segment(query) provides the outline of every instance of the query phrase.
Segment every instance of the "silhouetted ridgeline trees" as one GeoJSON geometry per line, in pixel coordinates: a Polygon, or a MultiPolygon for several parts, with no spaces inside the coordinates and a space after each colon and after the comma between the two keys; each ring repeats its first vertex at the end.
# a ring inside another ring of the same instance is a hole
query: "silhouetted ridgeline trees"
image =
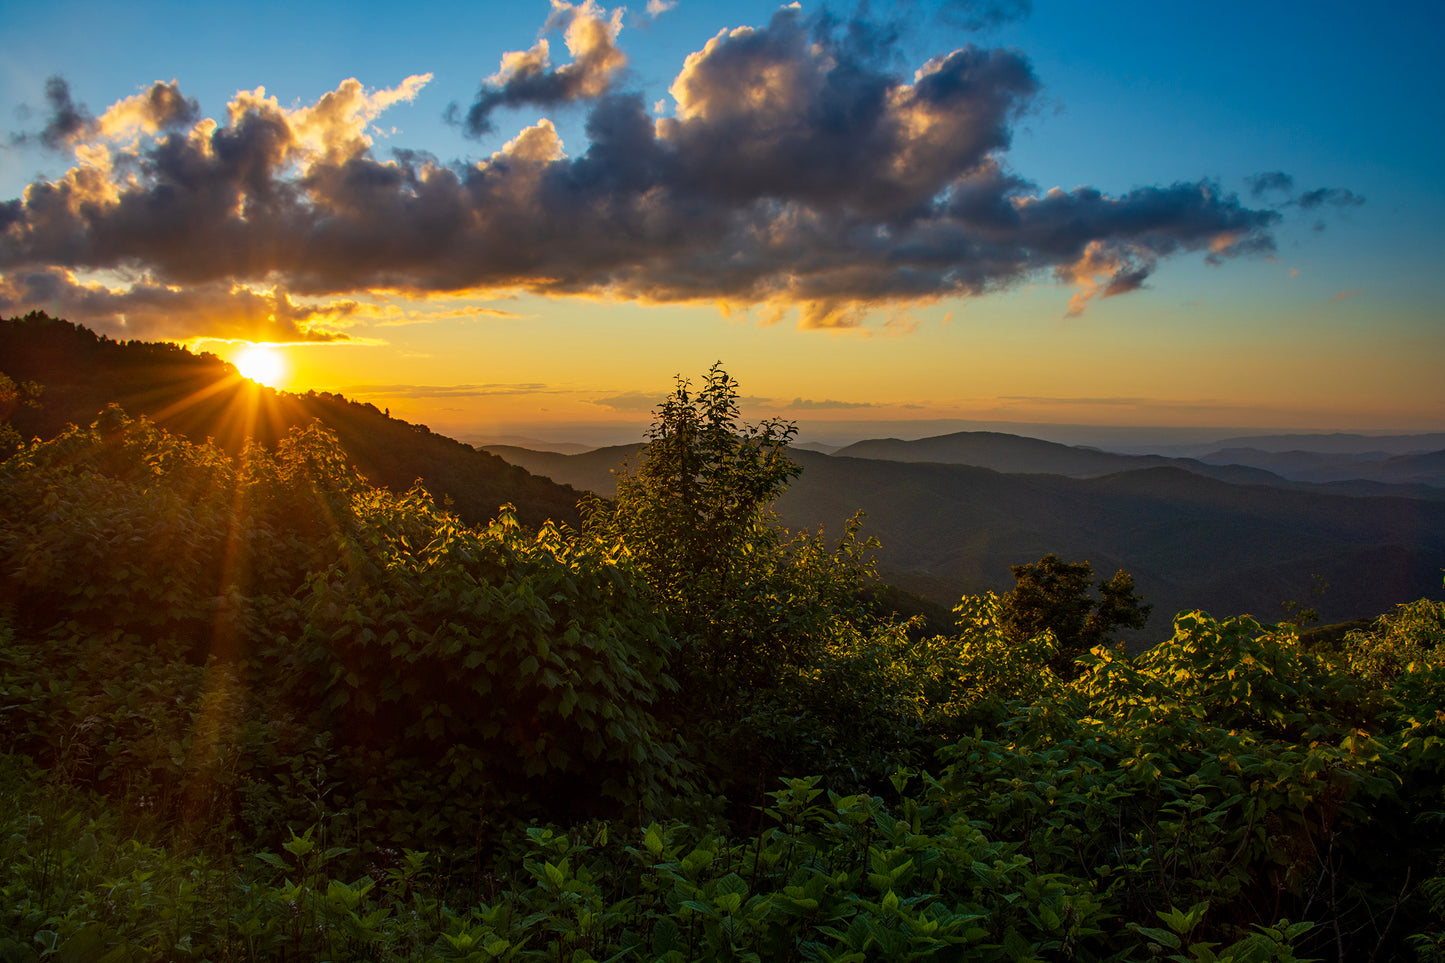
{"type": "Polygon", "coordinates": [[[511,503],[520,522],[534,528],[549,519],[575,524],[581,520],[576,506],[580,493],[417,425],[386,416],[373,405],[351,401],[338,394],[309,392],[301,395],[260,387],[239,377],[233,367],[208,353],[196,355],[171,344],[114,341],[80,326],[36,312],[21,318],[0,319],[0,370],[17,382],[30,381],[44,387],[38,407],[20,409],[10,419],[22,436],[52,438],[70,424],[88,425],[108,403],[116,403],[132,416],[147,415],[161,427],[199,442],[212,438],[225,450],[235,455],[250,438],[273,448],[291,429],[319,420],[334,432],[354,464],[369,480],[402,493],[420,479],[437,499],[449,498],[453,509],[466,521],[481,525],[495,516],[499,506],[511,503]]]}

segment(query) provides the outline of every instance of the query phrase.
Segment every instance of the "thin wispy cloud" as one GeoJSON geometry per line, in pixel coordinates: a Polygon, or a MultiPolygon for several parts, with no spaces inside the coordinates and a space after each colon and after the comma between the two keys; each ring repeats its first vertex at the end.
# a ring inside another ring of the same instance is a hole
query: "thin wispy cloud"
{"type": "Polygon", "coordinates": [[[660,405],[665,397],[665,393],[636,392],[632,391],[592,399],[593,404],[618,412],[629,413],[650,413],[660,405]]]}
{"type": "Polygon", "coordinates": [[[1364,198],[1347,189],[1337,188],[1322,188],[1302,193],[1294,202],[1303,209],[1310,210],[1325,205],[1337,207],[1350,207],[1362,205],[1366,202],[1364,198]]]}
{"type": "Polygon", "coordinates": [[[818,400],[806,399],[799,397],[786,404],[785,407],[792,410],[841,410],[871,408],[880,407],[880,405],[870,402],[855,402],[826,399],[818,400]]]}
{"type": "Polygon", "coordinates": [[[552,393],[558,390],[549,385],[540,383],[519,384],[462,384],[441,386],[397,384],[368,384],[354,385],[341,389],[342,393],[351,396],[377,396],[419,399],[452,399],[552,393]]]}
{"type": "MultiPolygon", "coordinates": [[[[310,105],[284,108],[262,88],[236,94],[219,120],[204,117],[176,83],[158,84],[94,118],[57,83],[41,139],[74,153],[75,166],[0,206],[0,311],[54,306],[77,321],[143,328],[149,337],[251,327],[333,339],[356,299],[521,292],[664,303],[712,303],[761,307],[764,319],[793,312],[805,329],[855,328],[911,305],[986,294],[1048,276],[1074,288],[1069,313],[1143,287],[1162,261],[1192,253],[1212,262],[1272,253],[1280,204],[1253,208],[1212,181],[1186,180],[1111,195],[1090,187],[1042,190],[1007,164],[1015,126],[1036,104],[1041,85],[1023,52],[965,46],[898,73],[893,28],[860,18],[844,22],[783,7],[765,26],[723,31],[685,59],[671,87],[673,110],[657,118],[640,95],[625,90],[620,10],[556,1],[546,28],[565,36],[571,60],[555,67],[547,39],[505,58],[458,121],[474,136],[491,130],[502,107],[582,105],[586,111],[586,149],[569,157],[548,119],[521,129],[483,161],[449,162],[402,148],[378,157],[371,139],[375,118],[393,104],[412,100],[433,79],[426,73],[376,91],[349,79],[310,105]],[[78,280],[85,272],[129,271],[130,285],[98,291],[78,280]]],[[[1025,3],[960,4],[982,23],[1028,13],[1025,3]]],[[[1348,193],[1329,188],[1318,204],[1343,204],[1348,193]]],[[[1288,175],[1275,174],[1267,189],[1294,190],[1288,175]]]]}
{"type": "Polygon", "coordinates": [[[1294,177],[1282,171],[1260,172],[1245,179],[1250,188],[1251,196],[1257,199],[1266,197],[1273,194],[1291,195],[1294,188],[1294,177]]]}
{"type": "Polygon", "coordinates": [[[946,23],[970,31],[985,31],[1010,22],[1026,19],[1032,14],[1032,0],[943,0],[937,8],[940,17],[946,23]]]}
{"type": "Polygon", "coordinates": [[[381,312],[367,321],[374,327],[398,327],[456,321],[475,320],[483,318],[516,319],[526,316],[515,312],[493,308],[466,306],[467,307],[445,308],[426,311],[411,309],[397,309],[387,312],[381,312]]]}
{"type": "Polygon", "coordinates": [[[1035,405],[1131,407],[1159,404],[1159,399],[1140,397],[1069,397],[1009,395],[1000,397],[996,400],[1005,403],[1021,403],[1035,405]]]}
{"type": "MultiPolygon", "coordinates": [[[[1316,211],[1325,207],[1332,207],[1338,210],[1361,206],[1366,203],[1366,199],[1352,190],[1341,188],[1324,187],[1296,192],[1294,177],[1283,172],[1275,171],[1260,173],[1246,178],[1251,197],[1257,199],[1274,198],[1280,207],[1295,207],[1302,211],[1316,211]]],[[[1326,230],[1327,225],[1323,220],[1316,220],[1311,227],[1316,233],[1326,230]]]]}

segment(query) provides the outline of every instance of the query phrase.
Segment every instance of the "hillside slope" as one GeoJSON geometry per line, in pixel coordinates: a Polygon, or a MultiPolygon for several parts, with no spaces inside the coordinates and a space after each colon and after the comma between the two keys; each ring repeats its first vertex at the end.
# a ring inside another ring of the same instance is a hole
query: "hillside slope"
{"type": "Polygon", "coordinates": [[[1200,461],[1215,465],[1248,465],[1261,468],[1292,480],[1316,483],[1333,483],[1366,480],[1379,484],[1445,487],[1445,450],[1394,455],[1381,451],[1366,453],[1339,454],[1301,450],[1274,452],[1251,448],[1229,448],[1201,456],[1200,461]]]}
{"type": "Polygon", "coordinates": [[[336,394],[311,392],[301,395],[261,387],[240,377],[232,366],[209,354],[196,355],[170,344],[113,341],[65,321],[32,315],[17,319],[0,319],[0,370],[18,382],[33,381],[43,386],[39,407],[18,409],[10,420],[25,437],[52,437],[70,423],[87,424],[109,403],[117,403],[133,416],[145,415],[164,428],[198,441],[211,437],[233,454],[250,438],[271,446],[292,428],[318,420],[335,432],[356,467],[374,483],[402,492],[419,479],[439,501],[448,498],[457,514],[472,524],[489,521],[503,504],[512,503],[521,522],[533,527],[549,519],[576,525],[578,491],[536,476],[497,457],[336,394]]]}
{"type": "Polygon", "coordinates": [[[1434,455],[1416,455],[1391,458],[1381,453],[1381,460],[1293,451],[1294,458],[1269,452],[1237,448],[1218,451],[1198,458],[1165,456],[1158,454],[1125,454],[991,431],[967,431],[907,441],[894,438],[865,440],[833,452],[840,456],[915,462],[969,465],[1009,473],[1053,474],[1079,478],[1091,478],[1131,470],[1168,467],[1235,484],[1257,484],[1288,488],[1317,483],[1332,483],[1337,493],[1371,495],[1388,493],[1417,497],[1445,497],[1445,491],[1430,491],[1445,484],[1445,472],[1434,455]],[[1296,470],[1302,465],[1316,466],[1321,470],[1296,470]],[[1382,490],[1382,484],[1399,487],[1382,490]]]}
{"type": "MultiPolygon", "coordinates": [[[[879,567],[886,580],[949,605],[964,593],[1011,588],[1010,565],[1033,561],[1050,552],[1071,560],[1088,560],[1104,576],[1122,567],[1135,576],[1140,594],[1163,614],[1197,606],[1221,614],[1252,613],[1267,621],[1283,617],[1282,601],[1307,601],[1329,622],[1376,615],[1405,600],[1438,594],[1445,561],[1445,502],[1399,497],[1361,497],[1317,489],[1228,484],[1176,468],[1148,468],[1085,480],[1045,474],[1009,474],[970,466],[861,459],[794,449],[790,454],[804,469],[776,506],[784,522],[795,529],[825,529],[834,535],[855,511],[865,511],[864,533],[880,539],[879,567]],[[1312,598],[1316,574],[1330,584],[1322,599],[1312,598]]],[[[606,495],[613,493],[611,469],[642,446],[626,446],[577,455],[499,448],[492,450],[534,472],[606,495]]]]}

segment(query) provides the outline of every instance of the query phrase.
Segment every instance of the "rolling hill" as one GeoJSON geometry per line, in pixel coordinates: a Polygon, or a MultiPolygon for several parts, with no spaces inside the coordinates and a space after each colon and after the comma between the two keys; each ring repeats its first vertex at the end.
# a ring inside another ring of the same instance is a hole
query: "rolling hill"
{"type": "Polygon", "coordinates": [[[1145,468],[1171,467],[1229,483],[1298,487],[1298,483],[1332,483],[1338,493],[1383,494],[1380,485],[1400,486],[1393,494],[1421,497],[1445,497],[1445,490],[1433,492],[1422,489],[1445,487],[1445,452],[1396,456],[1303,452],[1279,453],[1250,448],[1223,449],[1198,458],[1170,457],[1157,454],[1122,454],[1091,447],[1067,445],[1011,434],[987,431],[967,431],[909,441],[889,438],[861,441],[832,453],[842,456],[909,462],[932,462],[990,468],[1000,472],[1054,474],[1083,479],[1145,468]]]}
{"type": "Polygon", "coordinates": [[[1253,448],[1229,448],[1201,456],[1199,461],[1211,465],[1247,465],[1263,469],[1290,480],[1315,483],[1346,483],[1364,479],[1379,484],[1445,487],[1445,450],[1393,455],[1383,451],[1363,453],[1338,453],[1297,450],[1275,452],[1253,448]]]}

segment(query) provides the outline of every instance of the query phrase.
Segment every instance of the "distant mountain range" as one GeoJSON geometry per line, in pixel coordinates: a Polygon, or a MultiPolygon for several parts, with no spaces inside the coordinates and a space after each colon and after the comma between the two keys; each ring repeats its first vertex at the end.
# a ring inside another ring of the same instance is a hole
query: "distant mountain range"
{"type": "MultiPolygon", "coordinates": [[[[1105,577],[1121,567],[1134,575],[1141,595],[1161,614],[1145,635],[1157,634],[1175,610],[1199,607],[1221,614],[1251,613],[1268,622],[1282,617],[1286,599],[1314,605],[1328,622],[1373,616],[1404,600],[1439,595],[1445,559],[1445,500],[1407,497],[1348,495],[1274,478],[1278,484],[1237,484],[1170,465],[1153,465],[1082,479],[1055,473],[1008,473],[969,465],[859,458],[794,449],[792,455],[804,470],[776,506],[788,527],[839,534],[842,522],[861,508],[865,513],[864,533],[879,538],[879,569],[888,581],[949,605],[964,593],[1011,588],[1010,565],[1033,561],[1051,552],[1069,560],[1088,560],[1105,577]],[[1313,598],[1316,574],[1330,585],[1323,597],[1313,598]]],[[[489,450],[530,471],[608,496],[615,491],[613,470],[626,459],[640,457],[643,447],[635,444],[573,455],[500,447],[489,450]]],[[[985,447],[1023,452],[1044,450],[993,436],[985,447]]]]}
{"type": "Polygon", "coordinates": [[[1381,453],[1385,455],[1415,454],[1445,449],[1445,432],[1401,435],[1370,435],[1335,432],[1337,433],[1257,435],[1222,439],[1205,448],[1217,449],[1245,448],[1274,453],[1306,451],[1327,454],[1347,455],[1367,453],[1381,453]]]}
{"type": "Polygon", "coordinates": [[[916,463],[926,462],[967,465],[1008,473],[1043,473],[1085,478],[1148,467],[1176,466],[1221,480],[1239,483],[1269,483],[1277,480],[1256,469],[1231,465],[1207,464],[1189,459],[1166,458],[1158,455],[1124,455],[1081,446],[1072,446],[1009,434],[989,431],[968,431],[910,441],[895,439],[866,440],[839,449],[832,453],[839,456],[916,463]]]}
{"type": "Polygon", "coordinates": [[[1423,497],[1445,497],[1445,451],[1391,457],[1383,453],[1359,454],[1321,454],[1297,451],[1278,453],[1250,448],[1229,448],[1198,458],[1167,457],[1155,454],[1120,454],[1089,447],[1066,445],[1003,433],[969,431],[909,441],[885,439],[863,441],[834,451],[835,455],[896,461],[971,465],[1008,473],[1044,473],[1084,479],[1143,468],[1172,467],[1230,483],[1287,486],[1289,482],[1332,483],[1340,493],[1382,494],[1381,485],[1406,486],[1395,493],[1423,497]],[[1424,491],[1421,487],[1443,489],[1438,492],[1424,491]]]}
{"type": "Polygon", "coordinates": [[[1268,471],[1290,480],[1317,483],[1337,483],[1367,480],[1382,484],[1445,487],[1445,451],[1440,450],[1398,455],[1377,451],[1354,453],[1336,453],[1296,450],[1275,452],[1246,447],[1223,449],[1200,457],[1199,462],[1212,465],[1247,465],[1268,471]]]}

